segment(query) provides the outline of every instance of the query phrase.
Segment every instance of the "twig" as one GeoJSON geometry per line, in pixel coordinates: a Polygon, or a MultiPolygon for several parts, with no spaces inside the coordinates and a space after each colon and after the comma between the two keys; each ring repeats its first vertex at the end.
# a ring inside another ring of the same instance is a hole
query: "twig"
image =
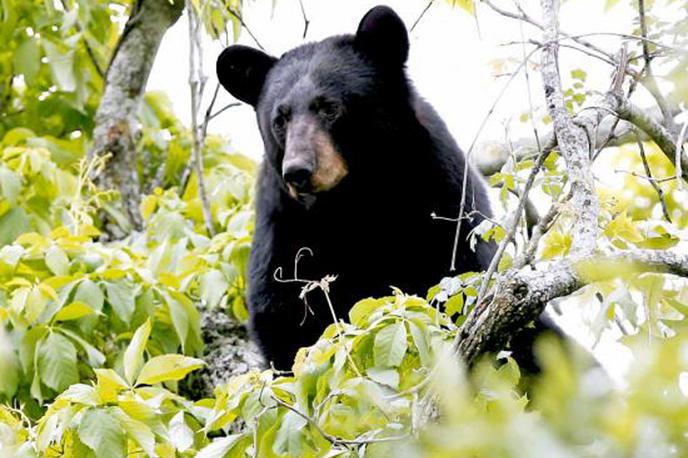
{"type": "Polygon", "coordinates": [[[358,446],[376,443],[380,443],[397,441],[405,439],[408,435],[388,437],[365,439],[351,439],[353,440],[339,438],[324,431],[317,421],[286,402],[273,395],[271,397],[276,403],[298,415],[309,423],[314,426],[320,435],[333,445],[354,446],[358,446]]]}
{"type": "Polygon", "coordinates": [[[617,173],[621,173],[630,175],[639,178],[657,183],[662,183],[671,181],[676,180],[676,177],[674,176],[662,178],[656,178],[649,176],[640,174],[636,172],[627,170],[615,169],[614,172],[617,173]]]}
{"type": "MultiPolygon", "coordinates": [[[[207,129],[207,114],[202,126],[198,126],[198,113],[205,86],[206,77],[203,73],[203,56],[200,32],[200,21],[188,0],[187,1],[187,10],[188,14],[190,46],[189,55],[189,83],[191,94],[191,109],[192,151],[197,179],[198,190],[205,226],[209,236],[214,238],[215,232],[212,220],[212,215],[203,177],[203,162],[202,151],[205,140],[205,136],[207,129]]],[[[219,88],[219,84],[215,90],[211,105],[214,104],[219,88]]]]}
{"type": "Polygon", "coordinates": [[[688,128],[688,118],[684,123],[679,134],[676,145],[675,160],[674,159],[676,173],[677,183],[680,190],[683,190],[684,186],[683,181],[679,179],[684,176],[684,161],[685,157],[681,153],[688,128]]]}
{"type": "Polygon", "coordinates": [[[412,25],[409,30],[409,32],[413,32],[415,28],[419,23],[433,4],[434,4],[435,0],[429,0],[428,2],[417,18],[412,25]]]}
{"type": "Polygon", "coordinates": [[[648,34],[647,23],[645,13],[645,9],[644,0],[638,0],[638,9],[641,35],[643,39],[642,44],[642,48],[645,65],[645,71],[646,77],[642,82],[655,99],[657,104],[661,111],[664,119],[664,123],[670,130],[673,126],[673,118],[668,107],[668,103],[659,89],[652,70],[650,53],[647,38],[648,34]]]}
{"type": "Polygon", "coordinates": [[[303,4],[303,0],[299,0],[299,3],[302,15],[304,22],[304,27],[302,37],[305,41],[309,27],[310,23],[310,21],[308,18],[303,4]]]}
{"type": "MultiPolygon", "coordinates": [[[[105,71],[101,68],[94,51],[89,44],[85,36],[84,35],[83,40],[88,55],[93,64],[96,71],[101,78],[105,78],[105,71]]],[[[83,29],[80,23],[77,18],[74,25],[76,29],[79,33],[83,33],[83,29]]],[[[65,12],[69,11],[68,5],[67,5],[65,0],[59,0],[65,12]]]]}
{"type": "MultiPolygon", "coordinates": [[[[286,279],[282,278],[282,267],[278,267],[273,274],[273,278],[280,283],[300,283],[304,285],[301,290],[299,297],[304,303],[306,307],[306,314],[312,311],[306,300],[306,294],[316,289],[320,289],[324,294],[333,322],[337,329],[339,341],[346,353],[348,360],[357,376],[361,377],[361,373],[350,354],[346,345],[345,339],[345,333],[341,323],[337,316],[329,295],[329,285],[336,280],[337,275],[327,275],[318,281],[312,280],[302,279],[298,277],[298,262],[303,257],[303,253],[313,254],[312,250],[307,247],[301,247],[298,251],[295,257],[294,266],[294,277],[286,279]]],[[[304,315],[304,322],[307,316],[308,315],[304,315]]]]}
{"type": "Polygon", "coordinates": [[[522,254],[514,263],[515,269],[520,269],[532,262],[538,247],[540,239],[548,232],[560,214],[563,206],[571,197],[571,189],[560,201],[553,203],[548,212],[544,215],[533,229],[531,237],[522,254]]]}
{"type": "Polygon", "coordinates": [[[214,113],[207,117],[208,122],[221,114],[225,111],[234,107],[236,107],[242,105],[242,103],[238,102],[233,102],[228,104],[214,113]]]}
{"type": "Polygon", "coordinates": [[[661,188],[657,182],[652,177],[651,171],[645,152],[644,146],[638,135],[636,137],[636,141],[638,146],[641,159],[643,166],[649,182],[656,192],[665,218],[668,222],[672,223],[667,207],[663,190],[661,188]]]}
{"type": "Polygon", "coordinates": [[[240,25],[244,28],[260,50],[266,51],[259,41],[245,22],[241,14],[234,10],[231,6],[227,6],[227,11],[239,21],[240,25]]]}
{"type": "MultiPolygon", "coordinates": [[[[511,12],[498,7],[489,0],[482,0],[482,3],[488,6],[496,12],[506,17],[526,22],[544,31],[544,26],[527,14],[519,6],[520,14],[511,12]]],[[[589,49],[593,50],[605,56],[613,61],[614,57],[601,48],[579,37],[571,35],[562,31],[559,33],[567,39],[570,39],[589,49]]]]}
{"type": "Polygon", "coordinates": [[[575,40],[588,37],[601,36],[609,36],[638,41],[646,42],[655,46],[661,48],[671,51],[678,54],[688,54],[688,50],[674,47],[670,45],[664,44],[645,37],[630,34],[609,32],[592,32],[588,33],[575,35],[567,35],[566,38],[575,40]]]}
{"type": "Polygon", "coordinates": [[[497,268],[506,248],[514,238],[518,225],[519,220],[528,200],[528,195],[535,181],[536,176],[552,149],[550,148],[540,152],[539,156],[530,173],[527,180],[523,191],[513,216],[513,219],[508,227],[508,231],[498,247],[497,251],[493,257],[487,270],[482,280],[478,293],[476,303],[480,304],[487,290],[491,278],[497,268]]]}
{"type": "Polygon", "coordinates": [[[475,145],[483,130],[487,122],[495,110],[497,105],[506,91],[510,84],[515,78],[523,67],[527,64],[529,58],[540,48],[536,46],[519,65],[504,85],[495,99],[493,103],[484,117],[478,129],[466,154],[464,168],[462,191],[458,219],[454,237],[450,267],[451,272],[456,271],[456,261],[458,254],[458,247],[460,239],[460,235],[463,216],[465,212],[469,165],[469,161],[475,145]]]}

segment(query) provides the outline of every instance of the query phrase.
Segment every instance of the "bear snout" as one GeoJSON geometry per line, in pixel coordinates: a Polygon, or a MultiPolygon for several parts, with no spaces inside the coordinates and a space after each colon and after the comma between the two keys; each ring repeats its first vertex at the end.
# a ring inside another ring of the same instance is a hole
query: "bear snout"
{"type": "Polygon", "coordinates": [[[296,159],[283,166],[283,177],[288,186],[292,186],[297,193],[309,192],[311,185],[311,180],[313,173],[313,167],[309,161],[304,161],[296,159]]]}

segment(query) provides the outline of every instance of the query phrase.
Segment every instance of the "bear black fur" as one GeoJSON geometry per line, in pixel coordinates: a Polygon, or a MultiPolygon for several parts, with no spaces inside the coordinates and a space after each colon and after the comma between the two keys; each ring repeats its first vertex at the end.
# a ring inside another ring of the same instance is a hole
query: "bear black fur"
{"type": "Polygon", "coordinates": [[[417,94],[404,71],[410,43],[402,20],[388,7],[375,7],[365,15],[356,34],[339,36],[297,47],[277,59],[250,48],[237,45],[227,48],[218,59],[217,70],[221,83],[231,94],[255,107],[266,154],[257,182],[255,237],[249,265],[248,294],[251,333],[267,360],[280,369],[289,369],[298,348],[313,344],[332,319],[323,292],[317,289],[307,294],[307,307],[299,297],[303,283],[288,279],[318,280],[329,274],[337,275],[329,294],[338,317],[345,319],[352,304],[365,297],[389,295],[391,285],[409,293],[423,295],[445,275],[484,270],[493,256],[494,245],[479,241],[474,252],[467,241],[469,232],[492,212],[482,179],[469,165],[446,126],[432,107],[417,94]],[[340,172],[332,188],[318,192],[309,188],[308,178],[315,175],[321,147],[343,161],[322,176],[340,172]],[[431,215],[457,218],[465,176],[467,193],[455,272],[449,270],[457,223],[434,219],[431,215]],[[299,262],[295,273],[295,259],[302,247],[311,250],[299,262]],[[306,154],[309,158],[293,166],[294,159],[306,154]],[[287,168],[285,156],[292,157],[287,168]]]}

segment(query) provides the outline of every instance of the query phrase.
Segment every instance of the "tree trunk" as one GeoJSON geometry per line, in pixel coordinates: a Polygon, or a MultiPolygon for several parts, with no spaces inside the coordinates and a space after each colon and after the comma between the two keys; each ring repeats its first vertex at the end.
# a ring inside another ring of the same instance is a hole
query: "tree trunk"
{"type": "Polygon", "coordinates": [[[112,239],[122,238],[131,230],[142,230],[143,223],[139,208],[141,200],[136,155],[136,142],[139,129],[136,118],[154,60],[161,41],[165,33],[180,17],[185,3],[180,0],[138,0],[134,6],[111,60],[106,76],[104,91],[95,117],[94,144],[89,156],[110,154],[108,164],[100,176],[94,178],[101,188],[118,190],[120,194],[120,204],[106,216],[105,231],[112,239]],[[115,217],[118,211],[123,217],[115,217]]]}

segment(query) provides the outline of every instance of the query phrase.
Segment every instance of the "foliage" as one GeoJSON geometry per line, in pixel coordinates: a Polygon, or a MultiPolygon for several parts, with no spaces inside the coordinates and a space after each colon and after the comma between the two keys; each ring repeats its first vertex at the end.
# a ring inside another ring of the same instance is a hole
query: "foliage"
{"type": "MultiPolygon", "coordinates": [[[[0,10],[0,33],[6,45],[0,57],[0,457],[52,456],[97,457],[387,456],[428,457],[483,456],[604,457],[687,455],[688,383],[686,322],[688,287],[683,279],[620,268],[616,279],[589,285],[569,299],[574,306],[592,312],[588,330],[594,342],[614,334],[637,355],[624,390],[613,386],[603,372],[575,350],[544,339],[538,345],[543,374],[525,378],[508,354],[491,355],[469,371],[451,353],[451,342],[475,304],[484,274],[475,272],[440,280],[425,299],[395,291],[393,296],[363,299],[352,308],[346,321],[334,322],[312,347],[300,350],[291,373],[249,371],[217,387],[211,399],[194,399],[178,394],[178,382],[202,366],[203,344],[198,306],[222,309],[239,321],[246,320],[245,275],[253,228],[252,201],[256,164],[231,150],[225,140],[211,135],[203,142],[204,179],[217,236],[207,236],[196,176],[189,167],[192,135],[174,113],[165,94],[147,93],[140,109],[141,136],[136,140],[145,230],[120,241],[104,241],[100,232],[102,212],[111,212],[118,193],[98,188],[91,181],[108,163],[87,155],[105,70],[132,2],[89,0],[51,2],[4,0],[0,10]],[[429,398],[437,399],[441,418],[428,422],[426,407],[429,398]]],[[[636,142],[603,150],[594,171],[622,170],[621,179],[596,186],[601,203],[599,250],[684,247],[688,239],[688,198],[676,181],[674,165],[649,140],[642,144],[651,172],[660,182],[671,221],[665,221],[658,193],[643,176],[647,173],[636,142]]],[[[504,213],[476,229],[471,237],[502,242],[513,219],[514,195],[522,195],[535,155],[513,155],[491,179],[504,213]]],[[[241,29],[241,1],[190,1],[211,37],[229,43],[228,23],[235,40],[241,29]]],[[[578,210],[563,203],[534,256],[539,266],[566,255],[571,243],[570,229],[578,210]]],[[[533,183],[538,197],[555,206],[562,202],[568,183],[562,159],[554,151],[533,183]]],[[[647,2],[652,40],[686,49],[684,11],[669,22],[653,10],[657,2],[647,2]]],[[[685,56],[652,45],[650,49],[666,66],[666,78],[674,85],[669,100],[686,100],[685,56]]],[[[575,114],[595,95],[584,69],[574,68],[565,73],[567,108],[575,114]]],[[[499,263],[500,272],[511,266],[530,239],[523,226],[499,263]]],[[[534,106],[519,119],[545,129],[548,123],[544,107],[534,106]]],[[[470,14],[476,14],[476,1],[451,2],[470,14]]],[[[331,278],[307,285],[325,295],[331,278]]],[[[619,268],[597,264],[594,269],[619,268]]]]}

